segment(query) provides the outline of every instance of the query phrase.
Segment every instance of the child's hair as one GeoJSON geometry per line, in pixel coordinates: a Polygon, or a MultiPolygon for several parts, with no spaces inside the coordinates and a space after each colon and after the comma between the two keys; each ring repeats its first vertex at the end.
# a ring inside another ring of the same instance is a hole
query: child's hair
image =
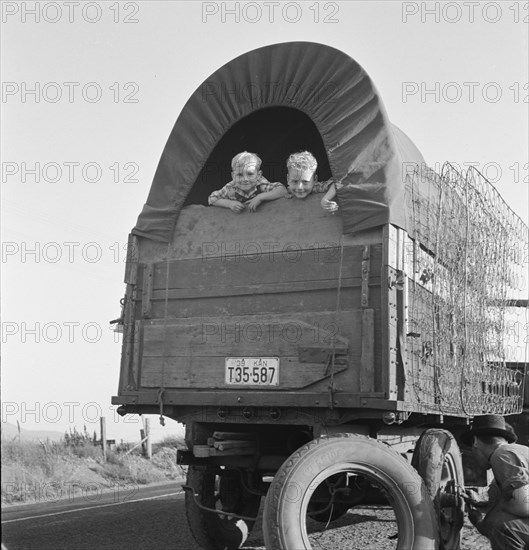
{"type": "Polygon", "coordinates": [[[287,169],[293,168],[301,170],[307,170],[316,171],[318,164],[315,158],[311,153],[306,151],[291,154],[287,161],[287,169]]]}
{"type": "Polygon", "coordinates": [[[259,170],[262,162],[257,154],[246,151],[244,151],[234,156],[231,163],[232,171],[235,171],[236,167],[242,163],[244,165],[250,162],[250,160],[255,160],[257,170],[259,170]]]}

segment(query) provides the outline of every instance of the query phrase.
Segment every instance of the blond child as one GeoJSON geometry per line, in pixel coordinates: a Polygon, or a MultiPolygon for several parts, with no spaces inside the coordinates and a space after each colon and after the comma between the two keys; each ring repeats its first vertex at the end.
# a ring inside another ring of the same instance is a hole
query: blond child
{"type": "Polygon", "coordinates": [[[316,172],[318,164],[314,156],[308,151],[301,152],[292,154],[287,161],[287,168],[288,172],[287,179],[289,194],[289,198],[294,197],[302,199],[312,193],[326,193],[321,202],[322,207],[326,210],[334,212],[338,207],[337,203],[330,201],[336,195],[336,180],[332,179],[322,182],[318,182],[316,172]]]}
{"type": "Polygon", "coordinates": [[[231,161],[232,173],[232,181],[219,190],[213,192],[208,199],[208,205],[228,208],[237,213],[241,212],[246,208],[253,213],[262,202],[275,200],[285,195],[286,191],[283,185],[279,182],[271,183],[263,176],[260,168],[262,161],[256,154],[244,151],[235,156],[231,161]]]}

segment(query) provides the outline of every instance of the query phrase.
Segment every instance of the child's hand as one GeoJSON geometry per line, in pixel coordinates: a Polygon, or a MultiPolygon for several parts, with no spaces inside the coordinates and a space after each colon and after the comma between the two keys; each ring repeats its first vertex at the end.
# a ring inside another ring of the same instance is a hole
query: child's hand
{"type": "Polygon", "coordinates": [[[333,213],[337,211],[339,207],[337,203],[324,198],[321,201],[321,205],[323,209],[329,212],[333,213]]]}
{"type": "Polygon", "coordinates": [[[245,209],[245,205],[237,201],[232,201],[232,205],[231,203],[230,208],[233,212],[240,213],[245,209]]]}
{"type": "Polygon", "coordinates": [[[250,200],[247,204],[248,209],[250,212],[254,212],[261,203],[261,199],[258,194],[257,196],[250,200]]]}

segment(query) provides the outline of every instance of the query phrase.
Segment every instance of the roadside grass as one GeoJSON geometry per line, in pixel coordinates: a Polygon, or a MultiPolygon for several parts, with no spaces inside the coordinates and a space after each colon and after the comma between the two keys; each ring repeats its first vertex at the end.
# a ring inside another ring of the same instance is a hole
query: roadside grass
{"type": "Polygon", "coordinates": [[[20,441],[16,438],[10,440],[1,439],[1,474],[2,478],[1,497],[2,504],[47,501],[54,501],[64,498],[84,498],[94,500],[98,493],[118,487],[130,487],[177,479],[185,476],[185,469],[176,464],[176,449],[185,447],[184,439],[169,437],[153,446],[152,459],[148,460],[141,455],[141,448],[131,449],[134,445],[122,445],[107,452],[107,461],[104,461],[101,448],[94,445],[90,437],[83,436],[75,438],[67,437],[58,442],[42,441],[20,441]]]}

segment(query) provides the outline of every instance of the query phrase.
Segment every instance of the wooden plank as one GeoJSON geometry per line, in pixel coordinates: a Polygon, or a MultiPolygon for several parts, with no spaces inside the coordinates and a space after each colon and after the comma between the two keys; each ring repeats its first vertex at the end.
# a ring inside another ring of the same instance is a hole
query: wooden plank
{"type": "Polygon", "coordinates": [[[143,331],[143,357],[182,357],[198,355],[203,356],[283,356],[287,355],[298,356],[300,348],[315,346],[330,348],[333,344],[338,347],[360,352],[361,315],[359,311],[341,311],[336,318],[334,313],[307,312],[299,314],[232,316],[224,318],[213,318],[172,320],[167,322],[145,323],[143,331]]]}
{"type": "Polygon", "coordinates": [[[151,304],[153,285],[154,268],[153,264],[148,264],[143,266],[142,303],[142,318],[149,318],[151,315],[151,304]]]}
{"type": "Polygon", "coordinates": [[[386,252],[384,260],[385,264],[394,268],[397,268],[398,264],[398,229],[394,226],[390,224],[384,226],[384,233],[386,249],[386,252]]]}
{"type": "Polygon", "coordinates": [[[397,374],[398,396],[399,400],[409,401],[411,387],[408,378],[408,371],[409,367],[408,358],[407,338],[408,330],[408,303],[409,279],[405,271],[399,274],[403,282],[401,288],[397,288],[397,324],[398,330],[397,345],[398,349],[397,364],[397,374]]]}
{"type": "Polygon", "coordinates": [[[133,359],[133,344],[135,336],[134,313],[134,308],[136,293],[136,286],[131,284],[127,284],[125,299],[122,344],[122,351],[120,369],[120,374],[119,387],[122,389],[129,389],[136,388],[136,380],[134,376],[132,363],[133,359]]]}
{"type": "MultiPolygon", "coordinates": [[[[332,348],[333,338],[338,351],[348,350],[347,355],[338,355],[334,371],[338,373],[350,366],[359,365],[361,350],[361,310],[339,312],[338,318],[334,312],[309,312],[274,315],[232,316],[225,318],[194,318],[175,320],[145,322],[143,328],[143,340],[141,386],[156,387],[163,383],[164,387],[225,388],[224,379],[225,357],[280,357],[281,367],[279,382],[281,387],[304,388],[325,379],[328,360],[308,363],[298,356],[301,349],[315,346],[328,349],[332,348]],[[162,370],[166,373],[163,382],[161,376],[162,370]]],[[[358,387],[357,374],[340,377],[339,391],[356,391],[358,387]]]]}
{"type": "Polygon", "coordinates": [[[193,455],[196,457],[209,457],[210,455],[211,448],[209,446],[205,445],[194,445],[193,448],[193,455]]]}
{"type": "MultiPolygon", "coordinates": [[[[224,297],[247,295],[255,296],[262,294],[273,294],[299,292],[310,292],[315,290],[330,289],[337,289],[337,280],[328,280],[307,281],[289,282],[267,283],[252,285],[230,285],[221,287],[217,286],[213,286],[208,288],[196,288],[170,289],[167,293],[165,289],[155,290],[152,297],[155,300],[165,300],[165,296],[168,295],[170,300],[186,298],[187,299],[193,298],[224,297]]],[[[359,287],[361,282],[360,276],[353,278],[343,278],[341,282],[342,288],[359,287]]]]}
{"type": "Polygon", "coordinates": [[[404,242],[403,265],[402,269],[408,277],[413,278],[415,258],[415,241],[411,239],[408,233],[404,231],[404,242]]]}
{"type": "Polygon", "coordinates": [[[388,303],[387,332],[388,360],[386,369],[388,387],[387,385],[388,397],[391,399],[397,399],[398,393],[398,383],[397,378],[399,335],[398,302],[399,285],[398,282],[398,271],[388,266],[388,280],[396,282],[387,288],[386,292],[388,303]]]}
{"type": "Polygon", "coordinates": [[[389,354],[389,363],[387,367],[388,385],[388,397],[391,399],[397,399],[398,395],[397,370],[397,363],[398,359],[397,355],[398,327],[396,322],[390,322],[388,326],[389,354]]]}
{"type": "MultiPolygon", "coordinates": [[[[178,289],[169,285],[169,301],[167,305],[167,312],[170,317],[184,317],[213,314],[234,315],[252,312],[285,312],[298,309],[301,303],[306,310],[317,311],[333,310],[336,306],[336,299],[338,266],[334,265],[330,271],[323,269],[317,277],[312,274],[310,265],[299,262],[295,264],[284,262],[270,265],[270,273],[262,275],[263,268],[268,266],[262,263],[246,266],[246,275],[241,279],[241,268],[227,267],[220,262],[217,273],[207,271],[203,273],[196,272],[191,282],[180,281],[178,289]],[[284,280],[284,274],[289,269],[294,269],[297,280],[284,280]],[[248,284],[252,280],[257,280],[259,284],[248,284]],[[268,278],[270,282],[260,280],[268,278]],[[218,274],[224,272],[223,276],[218,274]]],[[[360,288],[361,265],[345,266],[343,274],[341,304],[342,309],[351,309],[358,306],[360,288]],[[347,272],[352,270],[352,276],[348,276],[347,272]]],[[[161,286],[153,294],[151,318],[160,318],[165,316],[166,311],[165,270],[168,266],[163,261],[155,270],[155,286],[161,286]]],[[[371,275],[369,285],[370,291],[380,285],[380,274],[382,251],[380,245],[373,245],[371,252],[371,275]]],[[[171,264],[171,272],[186,272],[189,262],[183,261],[179,265],[171,264]]],[[[195,264],[200,265],[199,260],[194,260],[195,264]]],[[[359,252],[364,247],[358,247],[359,252]]]]}
{"type": "Polygon", "coordinates": [[[360,362],[360,392],[375,392],[375,313],[373,309],[364,309],[362,316],[362,350],[360,362]]]}
{"type": "Polygon", "coordinates": [[[124,281],[126,284],[130,284],[135,285],[137,282],[137,274],[139,262],[138,257],[139,251],[138,238],[131,234],[129,234],[127,246],[125,272],[124,281]]]}
{"type": "Polygon", "coordinates": [[[219,440],[240,439],[251,440],[255,439],[255,434],[251,433],[239,432],[227,432],[217,431],[213,433],[213,440],[219,440]]]}
{"type": "MultiPolygon", "coordinates": [[[[259,285],[338,279],[340,263],[340,247],[324,250],[324,256],[321,250],[297,250],[295,255],[289,256],[282,253],[273,253],[258,261],[252,261],[250,257],[216,257],[205,260],[194,259],[169,262],[169,281],[166,280],[167,261],[155,263],[154,290],[169,288],[204,288],[232,286],[259,285]],[[176,269],[174,264],[179,264],[176,269]]],[[[344,247],[343,256],[342,275],[344,279],[359,276],[363,250],[363,245],[362,246],[344,247]]],[[[373,248],[380,248],[379,244],[373,248]]]]}
{"type": "Polygon", "coordinates": [[[221,451],[225,451],[230,449],[241,448],[251,448],[255,449],[256,445],[255,441],[245,440],[224,440],[220,441],[214,441],[213,447],[221,451]]]}
{"type": "MultiPolygon", "coordinates": [[[[314,290],[310,292],[294,292],[275,294],[240,295],[232,299],[218,296],[197,299],[197,298],[170,300],[167,307],[168,317],[173,318],[184,318],[206,316],[231,316],[261,313],[272,314],[282,314],[289,311],[297,311],[302,307],[307,311],[333,311],[336,306],[336,287],[323,290],[314,290]]],[[[357,308],[360,300],[360,287],[351,287],[342,291],[340,301],[342,310],[352,310],[357,308]]],[[[152,315],[153,320],[163,318],[165,314],[165,304],[164,300],[153,301],[152,315]]],[[[371,294],[380,294],[380,288],[370,287],[371,294]]],[[[375,299],[371,303],[377,303],[375,299]]]]}
{"type": "MultiPolygon", "coordinates": [[[[263,407],[267,408],[278,406],[327,408],[328,404],[327,396],[318,389],[310,388],[309,390],[299,389],[280,391],[268,391],[261,389],[253,389],[247,393],[241,392],[240,388],[226,389],[222,392],[215,389],[200,390],[200,406],[217,406],[236,407],[238,411],[241,406],[263,407]]],[[[366,410],[370,409],[385,410],[395,410],[398,404],[395,400],[389,401],[383,392],[377,392],[370,394],[356,392],[335,393],[335,399],[339,400],[341,406],[354,407],[361,407],[366,410]]],[[[186,406],[197,407],[197,388],[187,388],[185,389],[167,389],[164,393],[164,403],[168,406],[175,406],[173,410],[176,415],[177,407],[186,406]]],[[[113,404],[129,403],[135,405],[158,406],[158,388],[151,388],[145,388],[138,392],[122,394],[119,398],[113,398],[113,404]]],[[[306,414],[300,413],[298,423],[307,423],[306,414]]],[[[263,422],[270,422],[267,418],[263,417],[263,422]]],[[[406,404],[402,403],[402,410],[405,410],[406,404]]],[[[216,416],[216,411],[212,411],[212,415],[216,416]]],[[[259,422],[259,417],[254,418],[259,422]]]]}
{"type": "Polygon", "coordinates": [[[223,450],[211,448],[210,447],[209,456],[218,456],[241,455],[251,455],[255,453],[255,448],[244,448],[240,447],[242,448],[238,448],[223,450]]]}
{"type": "Polygon", "coordinates": [[[141,350],[141,346],[143,342],[143,329],[141,321],[136,321],[135,325],[134,336],[132,359],[131,370],[131,381],[134,387],[138,387],[139,381],[139,374],[141,366],[141,361],[142,357],[141,350]]]}
{"type": "MultiPolygon", "coordinates": [[[[194,356],[169,359],[164,371],[163,387],[168,388],[197,388],[207,389],[216,388],[240,390],[246,391],[256,389],[271,391],[277,390],[279,386],[226,385],[225,380],[225,356],[211,357],[194,356]]],[[[280,357],[279,385],[281,389],[304,388],[328,377],[325,364],[315,363],[300,363],[296,357],[280,357]]],[[[159,357],[147,357],[143,359],[141,374],[141,386],[146,388],[153,387],[160,387],[162,383],[162,366],[164,359],[159,357]]],[[[334,371],[335,375],[348,369],[346,365],[335,365],[334,371]]]]}
{"type": "Polygon", "coordinates": [[[369,303],[369,290],[370,270],[371,272],[370,263],[370,245],[365,245],[363,251],[362,257],[361,274],[361,307],[364,308],[368,307],[369,303]]]}
{"type": "Polygon", "coordinates": [[[406,271],[406,266],[410,252],[409,246],[410,240],[408,234],[404,229],[398,228],[397,233],[397,264],[395,267],[399,270],[406,271]]]}

